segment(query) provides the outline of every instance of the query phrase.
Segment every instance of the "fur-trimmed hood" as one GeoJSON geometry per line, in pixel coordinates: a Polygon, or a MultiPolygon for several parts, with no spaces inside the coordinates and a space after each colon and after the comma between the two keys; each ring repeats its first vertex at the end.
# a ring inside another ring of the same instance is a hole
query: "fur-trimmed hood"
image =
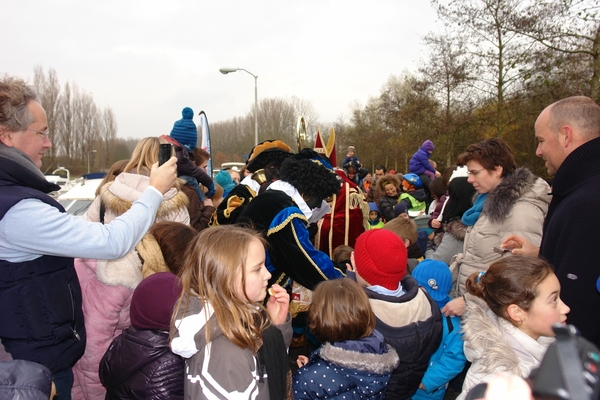
{"type": "MultiPolygon", "coordinates": [[[[150,180],[149,176],[127,173],[122,173],[112,182],[108,182],[101,188],[100,195],[102,202],[106,208],[116,215],[121,215],[131,208],[132,203],[140,198],[144,190],[149,186],[150,180]]],[[[157,220],[165,219],[168,216],[177,212],[183,208],[187,208],[189,201],[186,195],[181,191],[175,188],[172,188],[163,195],[163,201],[157,213],[157,220]]]]}
{"type": "Polygon", "coordinates": [[[555,339],[548,337],[541,337],[536,341],[504,319],[496,316],[482,299],[470,296],[467,302],[467,307],[463,322],[463,334],[465,355],[472,365],[467,374],[463,388],[463,393],[479,383],[485,381],[486,377],[500,371],[505,371],[526,378],[534,367],[538,367],[548,347],[555,339]]]}
{"type": "Polygon", "coordinates": [[[324,343],[319,352],[320,357],[325,360],[340,367],[369,372],[381,375],[392,372],[399,365],[399,358],[395,349],[389,345],[383,342],[383,338],[381,335],[381,345],[385,347],[385,351],[381,353],[356,351],[332,345],[331,343],[324,343]]]}
{"type": "Polygon", "coordinates": [[[513,173],[504,178],[500,184],[491,192],[488,195],[483,207],[483,211],[493,223],[501,223],[517,201],[522,198],[526,198],[534,204],[538,204],[538,207],[546,209],[551,199],[549,194],[550,188],[548,184],[543,180],[537,177],[526,168],[522,167],[516,169],[513,173]]]}

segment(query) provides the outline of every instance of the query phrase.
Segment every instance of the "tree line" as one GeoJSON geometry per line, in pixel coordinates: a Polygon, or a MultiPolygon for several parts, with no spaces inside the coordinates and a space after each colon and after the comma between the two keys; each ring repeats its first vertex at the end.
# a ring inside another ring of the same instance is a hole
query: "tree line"
{"type": "MultiPolygon", "coordinates": [[[[56,71],[50,68],[46,74],[41,66],[35,66],[34,71],[33,85],[42,106],[46,112],[48,120],[49,139],[53,145],[44,158],[43,172],[49,173],[60,166],[68,168],[76,175],[87,171],[88,161],[93,170],[106,169],[110,167],[115,160],[115,154],[119,153],[117,136],[117,124],[115,115],[110,107],[100,108],[95,104],[92,95],[79,88],[77,84],[68,82],[61,87],[56,71]]],[[[129,157],[130,151],[125,151],[125,158],[129,157]]]]}
{"type": "MultiPolygon", "coordinates": [[[[460,153],[470,144],[488,137],[501,137],[511,145],[519,165],[526,165],[539,175],[545,176],[544,163],[535,156],[536,143],[533,132],[534,121],[544,107],[562,98],[574,95],[587,95],[600,102],[600,21],[598,17],[599,0],[430,0],[444,28],[443,33],[432,33],[423,38],[428,54],[417,70],[390,76],[378,95],[371,97],[364,107],[354,107],[349,122],[341,120],[321,125],[312,113],[307,119],[311,136],[306,144],[312,145],[317,127],[325,134],[332,125],[336,131],[337,158],[340,164],[348,145],[354,145],[364,165],[371,170],[380,163],[391,169],[406,171],[409,159],[424,140],[431,139],[437,147],[432,158],[437,161],[439,170],[452,165],[460,153]]],[[[253,145],[253,110],[244,117],[212,125],[213,152],[224,153],[219,157],[238,161],[253,145]]],[[[279,137],[295,149],[295,122],[299,112],[291,107],[291,102],[279,101],[279,107],[289,109],[290,114],[278,113],[281,123],[276,131],[270,121],[274,117],[265,100],[259,104],[259,141],[279,137]]]]}
{"type": "MultiPolygon", "coordinates": [[[[348,145],[354,145],[365,167],[372,169],[379,164],[401,172],[406,171],[409,159],[424,140],[431,139],[437,147],[432,158],[437,161],[440,171],[454,163],[458,155],[470,144],[488,137],[501,137],[511,145],[519,165],[527,166],[540,176],[545,176],[544,163],[535,156],[536,141],[533,132],[534,121],[544,107],[562,98],[574,95],[587,95],[600,102],[600,0],[430,0],[443,26],[442,33],[430,33],[422,40],[428,52],[416,70],[391,75],[378,94],[371,97],[364,106],[353,106],[348,121],[341,116],[337,121],[322,122],[309,101],[295,97],[262,99],[258,105],[258,140],[281,139],[296,151],[296,125],[299,116],[304,116],[307,126],[306,148],[314,145],[316,131],[320,128],[325,140],[331,127],[335,129],[338,165],[343,158],[348,145]]],[[[44,165],[68,165],[84,167],[90,155],[94,169],[106,169],[116,160],[129,157],[137,140],[116,139],[116,118],[110,107],[98,109],[91,95],[68,81],[61,89],[54,69],[44,73],[41,67],[35,67],[34,85],[48,114],[50,137],[54,145],[44,165]]],[[[254,108],[245,115],[221,122],[210,122],[213,165],[217,167],[224,161],[244,161],[254,144],[254,108]]]]}

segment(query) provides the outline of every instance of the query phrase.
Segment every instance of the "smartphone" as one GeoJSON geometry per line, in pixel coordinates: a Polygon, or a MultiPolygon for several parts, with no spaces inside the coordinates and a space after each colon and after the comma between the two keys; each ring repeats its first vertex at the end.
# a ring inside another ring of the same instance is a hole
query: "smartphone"
{"type": "Polygon", "coordinates": [[[171,158],[172,154],[172,145],[168,143],[164,144],[160,144],[159,147],[159,151],[158,158],[159,166],[163,164],[171,158]]]}
{"type": "Polygon", "coordinates": [[[513,250],[509,249],[506,249],[502,248],[499,246],[494,246],[493,249],[494,252],[505,254],[503,253],[509,253],[513,250]]]}

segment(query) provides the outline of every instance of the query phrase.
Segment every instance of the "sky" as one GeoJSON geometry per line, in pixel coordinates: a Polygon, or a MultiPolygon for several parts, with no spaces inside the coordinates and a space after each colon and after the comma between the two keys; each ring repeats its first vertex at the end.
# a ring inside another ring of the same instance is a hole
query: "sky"
{"type": "Polygon", "coordinates": [[[68,81],[91,94],[98,108],[111,107],[118,122],[118,136],[139,138],[169,133],[174,122],[181,118],[182,107],[189,106],[197,113],[204,110],[210,124],[244,116],[251,111],[254,101],[254,77],[243,71],[223,75],[218,70],[223,67],[243,68],[258,76],[258,98],[290,98],[294,96],[311,103],[321,122],[334,122],[341,118],[349,123],[352,107],[363,107],[371,97],[377,96],[390,76],[417,70],[420,61],[426,58],[426,49],[421,39],[431,31],[437,30],[436,15],[428,0],[372,0],[368,2],[353,0],[260,0],[256,1],[130,0],[5,0],[2,5],[3,20],[0,24],[0,73],[18,76],[33,82],[33,70],[36,65],[56,71],[61,85],[68,81]]]}

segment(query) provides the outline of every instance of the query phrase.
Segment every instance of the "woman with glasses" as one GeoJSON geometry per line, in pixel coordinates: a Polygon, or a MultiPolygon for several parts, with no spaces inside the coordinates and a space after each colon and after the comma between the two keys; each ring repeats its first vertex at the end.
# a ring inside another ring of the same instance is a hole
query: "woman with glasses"
{"type": "Polygon", "coordinates": [[[504,257],[511,256],[501,251],[500,246],[504,238],[514,232],[539,246],[541,242],[543,224],[550,200],[550,187],[544,180],[535,176],[527,168],[517,168],[512,152],[508,145],[500,139],[492,138],[468,146],[465,152],[460,155],[457,161],[457,165],[466,165],[468,172],[468,181],[474,188],[477,193],[472,207],[463,214],[462,222],[467,228],[463,251],[455,257],[451,267],[455,281],[454,286],[454,299],[441,310],[446,316],[463,315],[466,306],[465,285],[466,278],[473,273],[486,271],[490,264],[504,257]]]}

